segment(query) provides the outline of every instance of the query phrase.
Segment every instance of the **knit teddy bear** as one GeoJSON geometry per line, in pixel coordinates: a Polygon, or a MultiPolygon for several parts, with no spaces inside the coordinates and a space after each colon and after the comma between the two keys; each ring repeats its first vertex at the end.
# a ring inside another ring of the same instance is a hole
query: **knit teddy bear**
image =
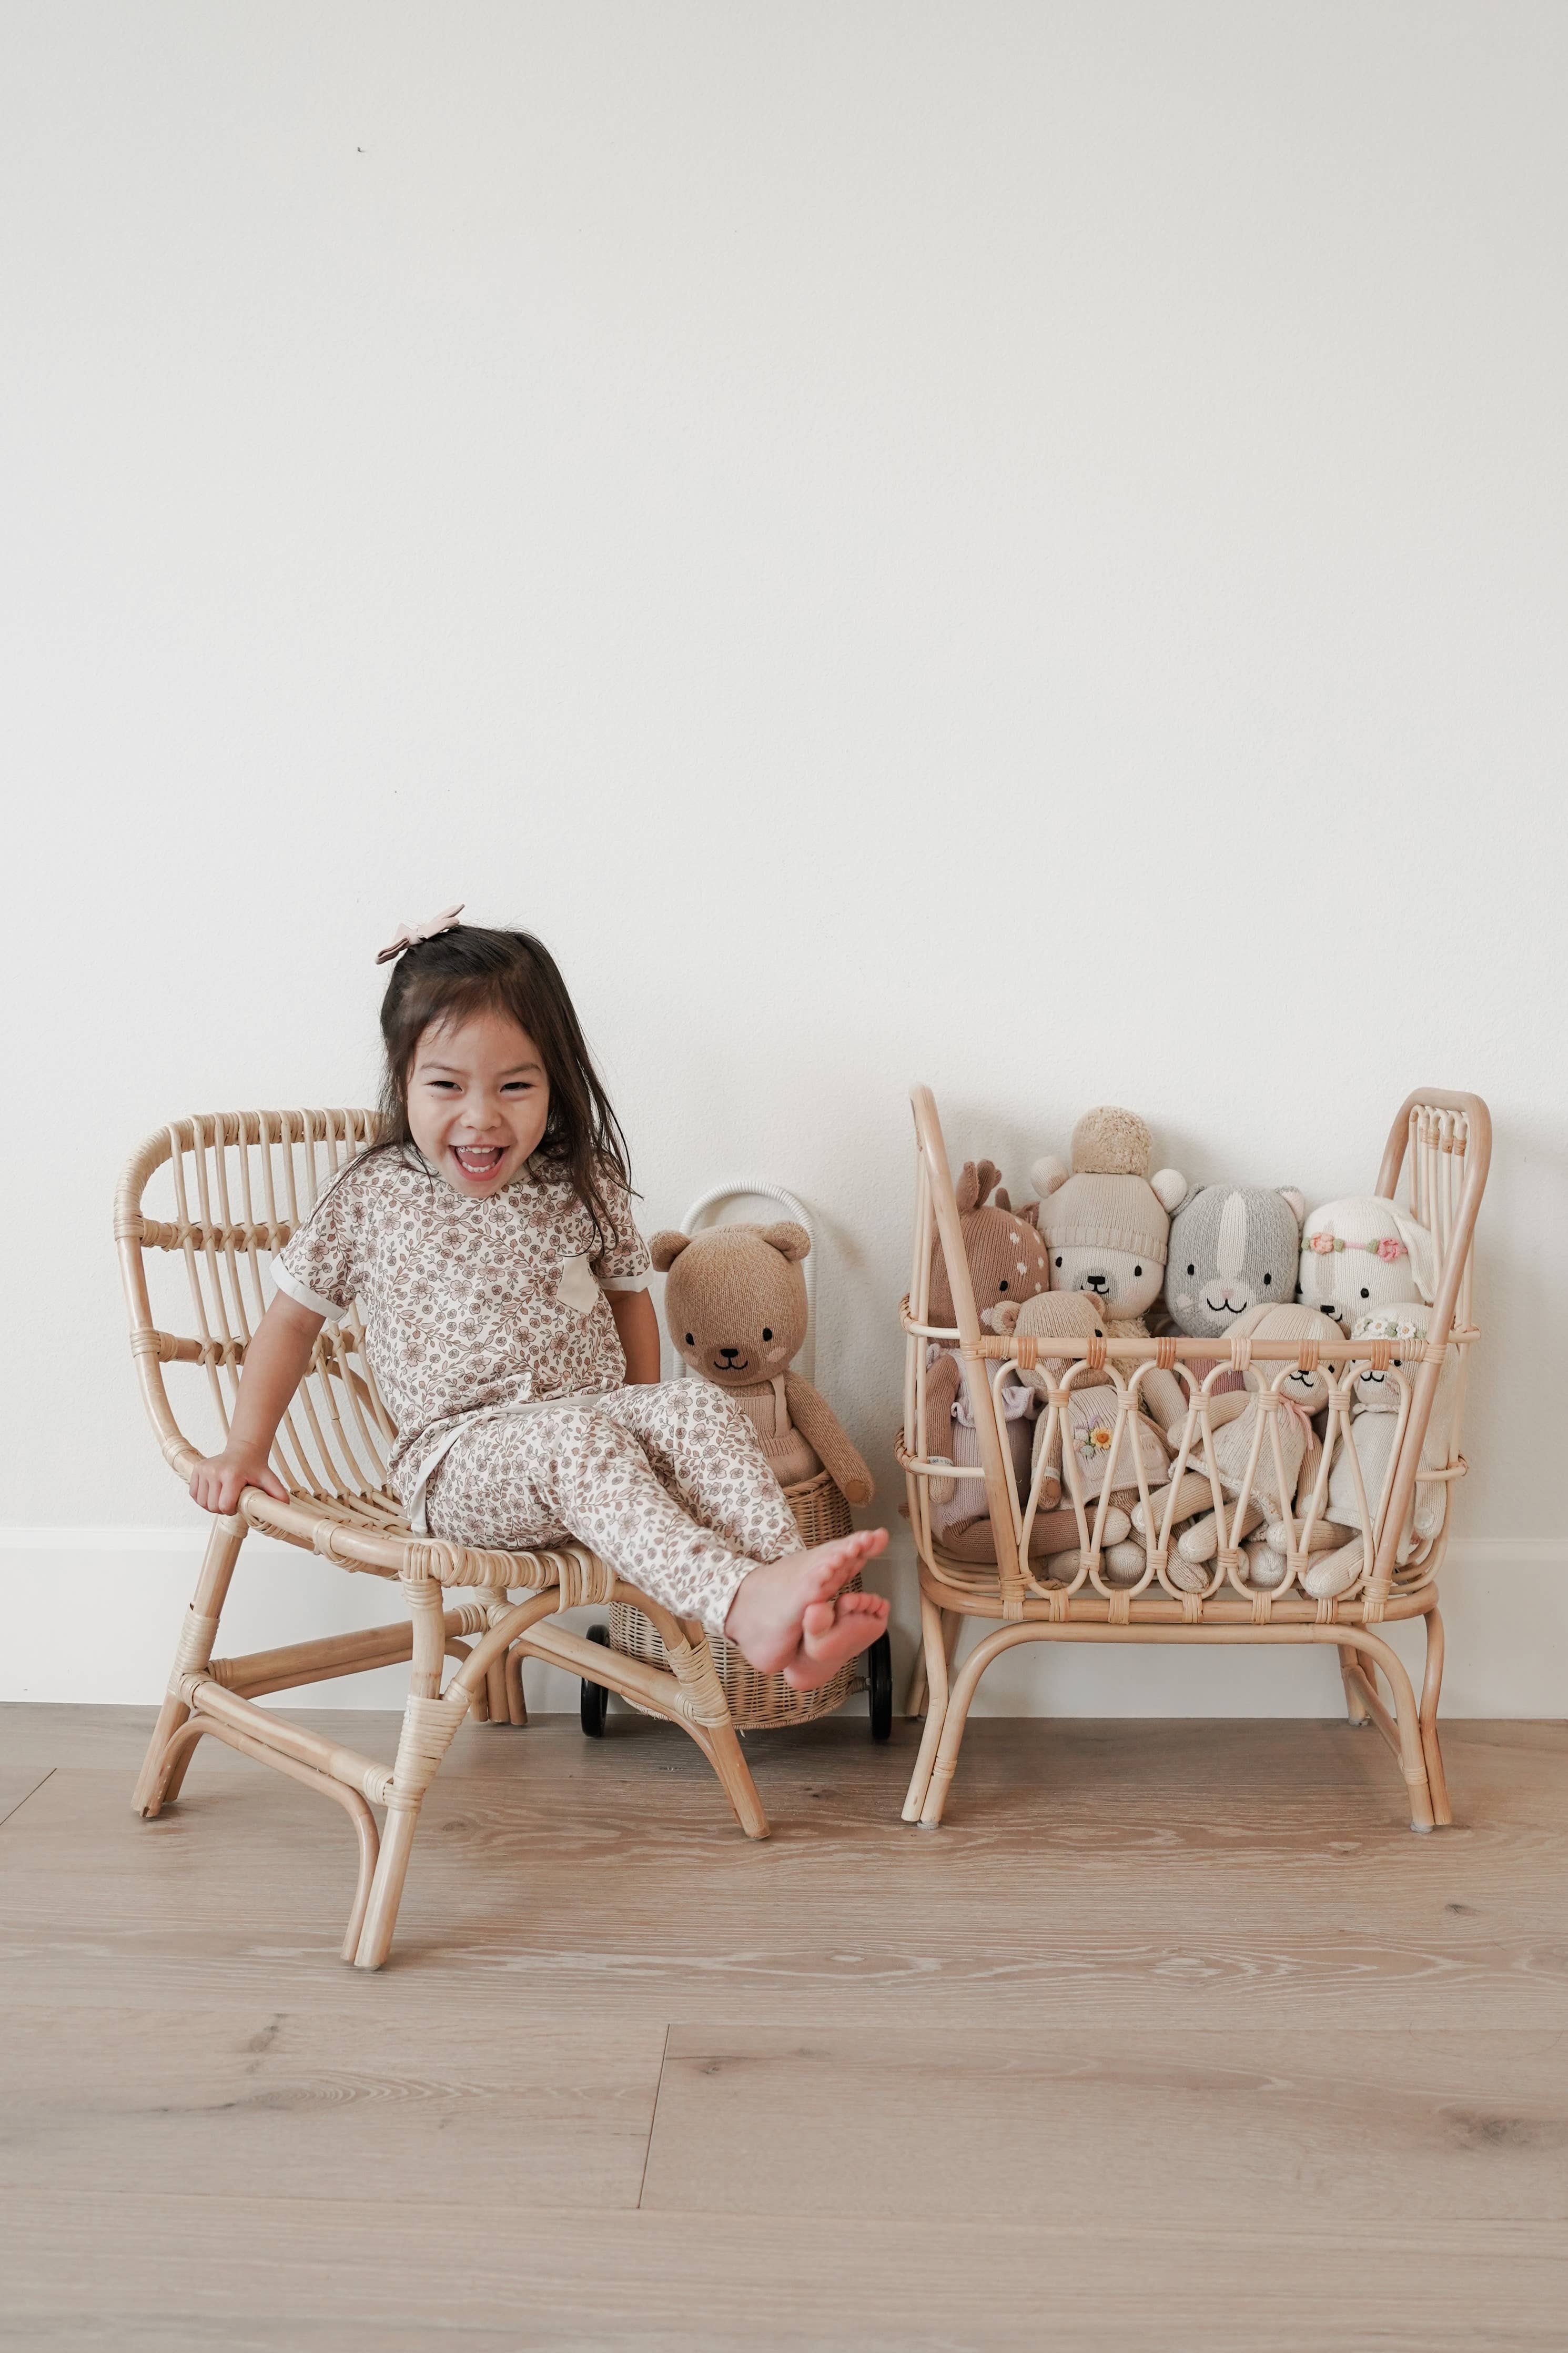
{"type": "Polygon", "coordinates": [[[767,1227],[738,1223],[716,1226],[691,1237],[670,1229],[655,1234],[649,1246],[653,1266],[668,1275],[663,1309],[673,1345],[688,1365],[730,1395],[749,1418],[780,1484],[789,1487],[826,1469],[849,1504],[871,1502],[875,1488],[869,1471],[832,1409],[815,1387],[789,1366],[807,1334],[808,1305],[802,1263],[811,1243],[805,1228],[788,1219],[767,1227]]]}
{"type": "Polygon", "coordinates": [[[1349,1328],[1356,1320],[1418,1294],[1421,1303],[1430,1303],[1436,1293],[1436,1263],[1433,1239],[1428,1229],[1384,1198],[1349,1197],[1322,1205],[1307,1219],[1302,1232],[1298,1291],[1301,1300],[1322,1307],[1349,1328]]]}
{"type": "MultiPolygon", "coordinates": [[[[1049,1287],[1047,1253],[1037,1229],[1037,1202],[1015,1211],[994,1162],[964,1162],[954,1191],[964,1257],[981,1324],[994,1330],[995,1310],[1033,1297],[1049,1287]]],[[[980,1462],[973,1401],[965,1393],[961,1359],[950,1342],[929,1345],[923,1445],[927,1458],[969,1467],[980,1462]]],[[[994,1560],[994,1543],[982,1481],[935,1478],[927,1482],[933,1535],[965,1558],[994,1560]]],[[[1016,1482],[1027,1472],[1034,1396],[1026,1387],[1010,1383],[1000,1396],[1016,1482]]],[[[938,1235],[931,1247],[929,1321],[939,1327],[954,1328],[956,1314],[944,1251],[938,1235]]]]}
{"type": "MultiPolygon", "coordinates": [[[[1148,1337],[1146,1312],[1160,1294],[1166,1263],[1171,1214],[1186,1196],[1187,1179],[1173,1168],[1149,1174],[1153,1145],[1146,1123],[1129,1110],[1102,1105],[1083,1113],[1072,1133],[1070,1170],[1055,1155],[1045,1155],[1030,1171],[1039,1195],[1039,1229],[1048,1250],[1052,1290],[1083,1292],[1092,1296],[1109,1337],[1148,1337]]],[[[1160,1427],[1169,1430],[1185,1416],[1187,1395],[1174,1376],[1151,1367],[1140,1380],[1140,1403],[1160,1427]]]]}

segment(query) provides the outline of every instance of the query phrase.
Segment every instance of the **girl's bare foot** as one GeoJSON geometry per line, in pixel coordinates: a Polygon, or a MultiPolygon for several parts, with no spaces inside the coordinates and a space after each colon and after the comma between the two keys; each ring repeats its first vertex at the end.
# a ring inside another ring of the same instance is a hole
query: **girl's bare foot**
{"type": "Polygon", "coordinates": [[[864,1650],[886,1630],[889,1606],[884,1598],[863,1591],[838,1594],[832,1604],[814,1605],[805,1612],[801,1648],[796,1660],[784,1669],[784,1681],[797,1690],[811,1690],[828,1681],[843,1663],[864,1650]]]}
{"type": "Polygon", "coordinates": [[[844,1594],[841,1589],[867,1562],[887,1548],[887,1529],[859,1532],[753,1568],[737,1588],[723,1630],[759,1672],[784,1672],[794,1687],[809,1690],[826,1682],[846,1660],[867,1647],[884,1629],[889,1607],[879,1596],[844,1594]]]}

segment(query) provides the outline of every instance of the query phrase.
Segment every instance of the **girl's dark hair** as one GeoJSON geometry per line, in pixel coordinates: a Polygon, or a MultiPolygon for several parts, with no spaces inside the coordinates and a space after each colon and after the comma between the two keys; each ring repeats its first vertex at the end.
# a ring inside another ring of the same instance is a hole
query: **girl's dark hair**
{"type": "Polygon", "coordinates": [[[615,1176],[630,1191],[629,1163],[624,1135],[595,1066],[561,973],[543,944],[526,933],[459,925],[405,950],[395,965],[379,1015],[386,1059],[376,1139],[379,1146],[412,1146],[407,1107],[408,1080],[418,1042],[430,1025],[459,1023],[480,1010],[492,1009],[511,1018],[539,1049],[551,1096],[548,1121],[536,1154],[564,1176],[593,1220],[601,1249],[620,1239],[603,1188],[605,1176],[615,1176]]]}

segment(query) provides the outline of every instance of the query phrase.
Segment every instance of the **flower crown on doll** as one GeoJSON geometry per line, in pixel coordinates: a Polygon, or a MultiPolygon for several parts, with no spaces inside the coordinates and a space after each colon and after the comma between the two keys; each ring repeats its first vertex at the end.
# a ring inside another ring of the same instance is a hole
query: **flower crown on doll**
{"type": "Polygon", "coordinates": [[[378,965],[392,961],[408,948],[437,936],[455,927],[463,909],[462,902],[434,917],[426,925],[408,925],[386,946],[378,953],[375,961],[378,965]]]}
{"type": "Polygon", "coordinates": [[[1330,1229],[1323,1229],[1306,1238],[1303,1247],[1321,1255],[1351,1250],[1364,1250],[1387,1263],[1409,1256],[1408,1247],[1403,1240],[1393,1237],[1384,1237],[1370,1242],[1356,1242],[1335,1236],[1330,1229]]]}

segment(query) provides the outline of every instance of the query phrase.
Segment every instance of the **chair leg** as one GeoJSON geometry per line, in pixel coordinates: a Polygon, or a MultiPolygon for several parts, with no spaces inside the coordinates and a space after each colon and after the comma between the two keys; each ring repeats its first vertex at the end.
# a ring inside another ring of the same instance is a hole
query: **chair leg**
{"type": "Polygon", "coordinates": [[[659,1612],[651,1618],[665,1646],[667,1661],[679,1686],[688,1725],[710,1761],[745,1835],[755,1840],[767,1840],[772,1831],[744,1756],[705,1630],[699,1620],[679,1620],[659,1612]]]}
{"type": "Polygon", "coordinates": [[[961,1613],[942,1611],[922,1590],[921,1598],[922,1652],[927,1696],[927,1715],[921,1744],[902,1810],[905,1821],[920,1821],[942,1729],[949,1700],[950,1635],[961,1622],[961,1613]],[[946,1622],[952,1617],[952,1629],[946,1622]]]}
{"type": "Polygon", "coordinates": [[[522,1676],[522,1651],[513,1647],[505,1653],[505,1689],[510,1723],[515,1727],[525,1727],[528,1724],[522,1676]]]}
{"type": "Polygon", "coordinates": [[[133,1793],[133,1809],[142,1815],[155,1815],[162,1804],[175,1796],[190,1755],[187,1749],[163,1788],[163,1760],[167,1745],[189,1717],[190,1708],[177,1694],[181,1676],[205,1669],[210,1663],[223,1607],[248,1525],[240,1514],[214,1518],[195,1593],[184,1620],[170,1678],[170,1691],[163,1703],[133,1793]]]}
{"type": "Polygon", "coordinates": [[[1421,1735],[1436,1824],[1451,1827],[1453,1818],[1446,1784],[1446,1778],[1438,1739],[1436,1720],[1444,1665],[1445,1638],[1441,1615],[1435,1607],[1426,1615],[1426,1662],[1420,1709],[1421,1735]]]}
{"type": "Polygon", "coordinates": [[[771,1828],[743,1756],[736,1728],[731,1719],[722,1724],[709,1724],[701,1726],[701,1746],[728,1798],[740,1827],[748,1838],[760,1841],[771,1837],[771,1828]]]}
{"type": "Polygon", "coordinates": [[[438,1697],[446,1640],[443,1589],[435,1580],[409,1572],[400,1577],[414,1624],[411,1681],[377,1858],[354,1959],[355,1968],[376,1970],[385,1961],[393,1938],[423,1799],[468,1709],[468,1697],[457,1681],[446,1699],[438,1697]]]}
{"type": "Polygon", "coordinates": [[[355,1968],[370,1970],[381,1968],[390,1950],[424,1793],[422,1788],[405,1800],[395,1799],[389,1804],[381,1837],[379,1852],[353,1961],[355,1968]]]}

